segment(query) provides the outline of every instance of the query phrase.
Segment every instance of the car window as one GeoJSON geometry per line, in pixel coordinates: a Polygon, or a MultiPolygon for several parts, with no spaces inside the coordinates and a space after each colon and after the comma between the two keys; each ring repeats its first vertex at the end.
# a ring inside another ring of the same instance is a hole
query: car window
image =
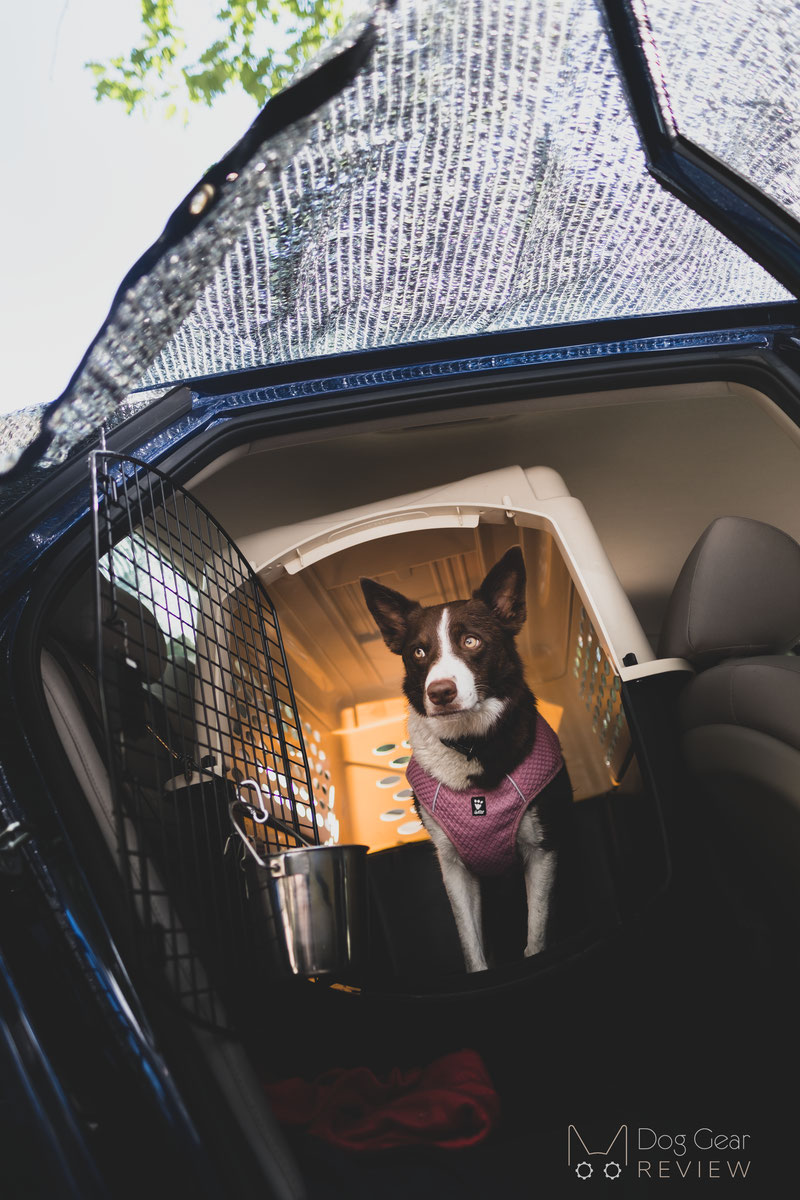
{"type": "Polygon", "coordinates": [[[104,555],[99,564],[101,573],[128,592],[152,611],[168,645],[176,644],[193,663],[195,659],[198,617],[200,613],[200,594],[141,534],[135,533],[120,540],[104,555]],[[142,582],[146,585],[146,592],[142,593],[142,582]]]}

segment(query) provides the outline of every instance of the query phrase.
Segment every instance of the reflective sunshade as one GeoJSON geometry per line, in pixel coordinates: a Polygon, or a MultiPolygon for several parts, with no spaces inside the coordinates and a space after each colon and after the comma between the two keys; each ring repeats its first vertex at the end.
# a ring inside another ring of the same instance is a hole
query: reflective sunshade
{"type": "Polygon", "coordinates": [[[472,0],[400,4],[386,18],[373,64],[314,122],[189,317],[146,374],[149,385],[292,359],[492,331],[788,298],[786,292],[756,264],[650,179],[595,6],[590,0],[489,3],[472,0]]]}
{"type": "Polygon", "coordinates": [[[646,6],[639,0],[637,7],[640,20],[648,15],[658,59],[652,66],[660,70],[678,131],[720,160],[796,217],[800,219],[800,10],[796,0],[727,0],[719,5],[696,0],[646,0],[646,6]]]}
{"type": "MultiPolygon", "coordinates": [[[[432,340],[501,330],[785,300],[791,297],[771,276],[650,178],[594,0],[400,0],[377,11],[375,45],[349,84],[324,105],[274,136],[226,181],[212,211],[129,288],[70,389],[69,402],[49,419],[58,436],[48,452],[49,461],[63,459],[132,389],[263,365],[401,344],[432,340]]],[[[687,32],[682,50],[689,60],[708,51],[687,32]]]]}

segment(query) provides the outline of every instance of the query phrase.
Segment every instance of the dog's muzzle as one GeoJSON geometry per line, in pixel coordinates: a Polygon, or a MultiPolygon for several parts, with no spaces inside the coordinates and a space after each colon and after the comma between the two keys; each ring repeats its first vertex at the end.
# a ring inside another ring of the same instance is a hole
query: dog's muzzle
{"type": "Polygon", "coordinates": [[[426,695],[431,704],[438,709],[445,709],[452,705],[458,694],[455,680],[449,679],[435,681],[428,685],[426,695]]]}

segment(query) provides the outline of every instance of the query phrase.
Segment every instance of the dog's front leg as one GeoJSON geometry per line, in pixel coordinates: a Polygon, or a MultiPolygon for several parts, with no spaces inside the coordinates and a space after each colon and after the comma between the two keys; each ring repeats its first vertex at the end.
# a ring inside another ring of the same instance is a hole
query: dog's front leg
{"type": "Polygon", "coordinates": [[[450,840],[439,826],[422,809],[420,817],[430,835],[437,853],[443,880],[453,914],[468,973],[488,969],[483,946],[480,881],[465,866],[450,840]]]}
{"type": "Polygon", "coordinates": [[[531,956],[543,950],[545,945],[552,890],[555,879],[557,859],[556,851],[546,850],[539,846],[527,847],[524,856],[524,872],[527,901],[527,942],[524,956],[531,956]]]}
{"type": "Polygon", "coordinates": [[[483,947],[480,881],[464,865],[460,858],[455,856],[440,857],[443,880],[452,909],[468,973],[488,969],[483,947]]]}
{"type": "Polygon", "coordinates": [[[521,820],[517,835],[517,847],[522,859],[527,899],[527,940],[525,956],[532,956],[544,949],[551,903],[551,895],[555,881],[557,857],[556,852],[543,846],[544,836],[541,824],[535,809],[529,808],[521,820]]]}

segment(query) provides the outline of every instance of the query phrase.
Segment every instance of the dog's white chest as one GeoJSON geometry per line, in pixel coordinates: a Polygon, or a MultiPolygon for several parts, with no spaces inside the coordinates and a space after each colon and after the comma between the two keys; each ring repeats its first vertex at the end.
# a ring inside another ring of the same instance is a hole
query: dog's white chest
{"type": "Polygon", "coordinates": [[[422,716],[413,709],[409,709],[408,722],[409,739],[416,759],[427,773],[455,791],[463,791],[471,786],[472,777],[476,772],[477,764],[458,751],[444,744],[443,739],[453,740],[484,736],[489,733],[506,707],[506,702],[492,697],[481,701],[472,711],[448,717],[422,716]]]}
{"type": "MultiPolygon", "coordinates": [[[[416,759],[428,774],[455,791],[462,791],[468,788],[477,764],[451,747],[445,745],[436,731],[430,727],[434,724],[441,724],[435,718],[423,717],[412,711],[408,720],[409,739],[416,759]]],[[[449,737],[458,737],[459,733],[453,732],[449,737]]]]}

